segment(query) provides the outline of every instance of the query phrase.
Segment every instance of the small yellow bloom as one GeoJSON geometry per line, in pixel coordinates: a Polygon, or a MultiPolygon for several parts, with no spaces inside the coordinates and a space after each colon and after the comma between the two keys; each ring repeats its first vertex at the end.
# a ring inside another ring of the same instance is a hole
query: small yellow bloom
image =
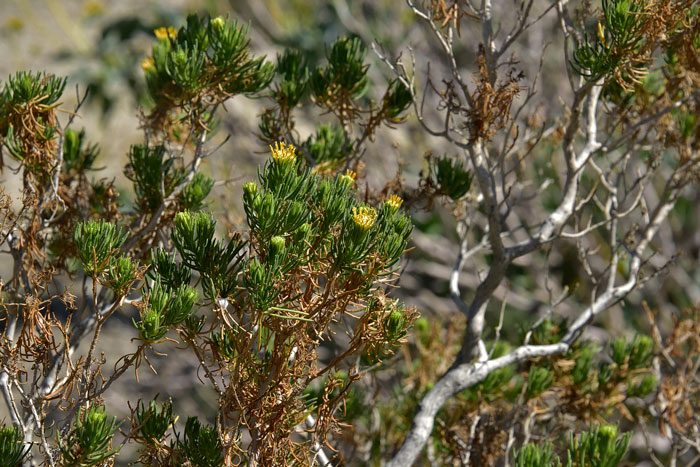
{"type": "Polygon", "coordinates": [[[356,226],[360,228],[365,231],[370,229],[374,223],[376,219],[377,215],[376,211],[372,208],[367,206],[360,206],[352,209],[353,216],[353,220],[356,226]]]}
{"type": "Polygon", "coordinates": [[[161,40],[166,39],[169,37],[173,39],[177,36],[177,30],[173,27],[171,26],[166,28],[164,27],[159,28],[154,30],[154,33],[157,38],[157,39],[161,40]]]}
{"type": "Polygon", "coordinates": [[[274,147],[270,146],[270,148],[274,161],[278,163],[283,163],[293,161],[296,159],[295,149],[292,145],[288,145],[283,142],[275,143],[274,147]]]}
{"type": "Polygon", "coordinates": [[[148,71],[154,68],[154,59],[151,57],[147,58],[146,58],[141,61],[141,66],[144,71],[148,71]]]}
{"type": "Polygon", "coordinates": [[[348,186],[352,186],[356,178],[356,173],[351,170],[347,169],[345,174],[344,174],[340,176],[340,180],[344,181],[348,186]]]}
{"type": "Polygon", "coordinates": [[[403,200],[398,196],[394,194],[393,193],[385,202],[391,209],[395,211],[399,209],[403,202],[403,200]]]}
{"type": "Polygon", "coordinates": [[[606,42],[605,38],[604,29],[600,22],[599,21],[597,25],[598,29],[598,35],[601,42],[603,46],[606,46],[606,42]]]}

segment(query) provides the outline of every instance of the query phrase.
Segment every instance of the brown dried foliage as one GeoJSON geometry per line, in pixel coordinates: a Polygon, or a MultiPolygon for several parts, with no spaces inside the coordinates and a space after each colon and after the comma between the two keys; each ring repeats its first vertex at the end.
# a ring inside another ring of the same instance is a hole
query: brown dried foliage
{"type": "Polygon", "coordinates": [[[511,118],[510,111],[514,100],[521,90],[517,83],[524,77],[523,73],[512,68],[504,81],[497,83],[494,75],[490,73],[487,67],[484,49],[480,46],[477,62],[479,71],[475,75],[476,89],[473,95],[474,105],[466,111],[469,119],[466,125],[470,133],[470,144],[478,140],[489,141],[500,129],[505,128],[511,118]]]}

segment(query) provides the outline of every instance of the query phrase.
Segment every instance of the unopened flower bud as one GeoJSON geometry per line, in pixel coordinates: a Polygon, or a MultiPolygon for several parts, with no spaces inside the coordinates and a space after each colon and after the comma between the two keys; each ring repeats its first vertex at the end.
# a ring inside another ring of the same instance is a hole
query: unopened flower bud
{"type": "Polygon", "coordinates": [[[199,212],[194,215],[194,226],[197,231],[204,231],[208,228],[212,221],[208,214],[204,212],[199,212]]]}
{"type": "Polygon", "coordinates": [[[217,17],[211,20],[211,24],[214,28],[219,29],[223,28],[225,24],[225,21],[223,17],[219,16],[217,16],[217,17]]]}
{"type": "Polygon", "coordinates": [[[405,320],[402,312],[398,310],[393,310],[387,319],[386,323],[387,337],[392,340],[395,340],[403,337],[404,333],[405,320]]]}
{"type": "Polygon", "coordinates": [[[618,435],[618,431],[616,426],[604,424],[604,425],[600,426],[600,434],[604,436],[606,438],[611,440],[615,440],[616,439],[618,435]]]}
{"type": "Polygon", "coordinates": [[[199,296],[196,290],[190,286],[186,286],[182,294],[182,299],[183,303],[187,304],[191,307],[199,300],[199,296]]]}
{"type": "Polygon", "coordinates": [[[174,219],[174,223],[177,229],[183,231],[193,231],[193,222],[191,213],[188,211],[184,211],[176,214],[174,219]]]}
{"type": "Polygon", "coordinates": [[[255,200],[258,192],[258,187],[257,183],[253,181],[249,181],[243,185],[243,197],[246,202],[251,203],[255,200]]]}
{"type": "Polygon", "coordinates": [[[249,181],[243,185],[243,189],[245,193],[247,193],[252,196],[256,194],[258,191],[258,187],[257,183],[253,181],[249,181]]]}
{"type": "Polygon", "coordinates": [[[265,274],[264,269],[262,265],[257,258],[250,261],[249,266],[248,273],[249,279],[251,283],[254,287],[258,287],[263,285],[265,281],[265,274]]]}
{"type": "Polygon", "coordinates": [[[276,215],[275,208],[275,200],[271,193],[267,193],[262,200],[262,204],[260,212],[260,217],[264,219],[269,219],[276,215]]]}
{"type": "Polygon", "coordinates": [[[274,260],[283,256],[285,252],[286,241],[283,237],[279,236],[273,236],[270,242],[269,253],[270,260],[274,260]]]}
{"type": "Polygon", "coordinates": [[[140,336],[143,340],[147,341],[151,341],[155,339],[158,335],[161,327],[160,316],[159,312],[155,310],[150,310],[144,314],[142,318],[140,336]]]}
{"type": "Polygon", "coordinates": [[[297,230],[297,236],[302,239],[307,239],[310,234],[311,229],[311,225],[308,222],[304,222],[297,230]]]}

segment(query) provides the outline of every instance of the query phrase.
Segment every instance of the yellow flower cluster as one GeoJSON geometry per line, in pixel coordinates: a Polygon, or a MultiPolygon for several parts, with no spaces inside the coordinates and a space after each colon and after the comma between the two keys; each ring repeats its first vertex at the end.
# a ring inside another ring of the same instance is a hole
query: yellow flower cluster
{"type": "Polygon", "coordinates": [[[377,215],[376,211],[372,208],[367,206],[360,206],[352,209],[353,216],[353,220],[356,226],[365,231],[370,229],[374,223],[376,219],[377,215]]]}
{"type": "Polygon", "coordinates": [[[403,200],[398,196],[394,194],[393,194],[384,202],[394,211],[399,209],[403,202],[403,200]]]}
{"type": "Polygon", "coordinates": [[[294,146],[288,145],[283,142],[275,143],[274,147],[270,146],[270,148],[274,161],[278,163],[282,163],[296,160],[296,155],[294,146]]]}
{"type": "Polygon", "coordinates": [[[159,28],[154,30],[154,33],[157,39],[161,40],[166,39],[169,37],[173,39],[177,36],[177,30],[173,27],[171,26],[166,28],[164,27],[159,28]]]}
{"type": "Polygon", "coordinates": [[[148,71],[154,68],[154,59],[151,57],[148,58],[146,58],[141,61],[141,66],[144,71],[148,71]]]}

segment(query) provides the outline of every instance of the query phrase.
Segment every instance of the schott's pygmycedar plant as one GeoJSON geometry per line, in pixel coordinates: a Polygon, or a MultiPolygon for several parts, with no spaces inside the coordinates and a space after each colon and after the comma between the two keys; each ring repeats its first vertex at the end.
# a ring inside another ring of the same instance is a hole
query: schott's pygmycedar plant
{"type": "Polygon", "coordinates": [[[278,67],[249,51],[246,28],[220,17],[207,21],[191,15],[183,28],[157,28],[151,55],[142,62],[152,102],[142,115],[147,141],[130,148],[125,174],[133,184],[134,210],[118,207],[116,190],[110,182],[89,179],[100,148],[87,142],[85,132],[72,130],[74,112],[66,122],[57,115],[66,81],[46,73],[19,72],[4,84],[0,112],[3,147],[23,172],[22,210],[12,210],[7,193],[2,197],[2,244],[9,248],[15,266],[12,280],[1,284],[5,325],[0,382],[13,424],[0,430],[0,458],[5,466],[29,461],[55,465],[93,466],[111,464],[125,443],[138,444],[141,463],[151,465],[289,464],[326,455],[323,447],[328,431],[341,428],[335,418],[363,369],[394,353],[418,314],[385,294],[387,285],[397,281],[397,264],[406,248],[413,224],[401,210],[402,199],[395,195],[358,201],[355,171],[340,166],[355,167],[362,144],[383,120],[396,124],[409,103],[398,82],[391,83],[382,104],[365,115],[371,120],[355,141],[339,127],[321,126],[300,150],[280,133],[265,130],[266,138],[287,140],[270,145],[271,156],[258,173],[258,180],[243,185],[244,226],[225,233],[207,210],[207,197],[215,182],[198,170],[202,160],[210,154],[209,144],[216,108],[235,95],[271,93],[290,135],[290,110],[312,88],[322,96],[318,104],[352,118],[358,117],[361,108],[355,102],[368,88],[362,43],[343,38],[332,47],[329,66],[310,73],[301,55],[291,50],[279,57],[278,67]],[[167,341],[178,342],[175,352],[193,352],[216,397],[216,423],[208,426],[192,416],[178,429],[172,400],[134,401],[130,424],[123,425],[107,414],[102,397],[127,370],[138,372],[154,358],[178,358],[159,351],[167,341]],[[104,327],[115,313],[131,314],[137,337],[123,345],[124,352],[112,369],[96,351],[104,327]],[[51,311],[57,298],[69,310],[67,317],[51,311]],[[56,296],[52,280],[68,280],[63,293],[56,296]],[[329,358],[319,358],[320,345],[338,350],[329,358]],[[80,342],[88,342],[87,350],[77,351],[80,342]],[[85,288],[78,287],[81,269],[85,288]]]}
{"type": "Polygon", "coordinates": [[[616,466],[631,450],[630,460],[692,465],[699,457],[700,312],[673,308],[700,295],[693,272],[698,253],[694,204],[699,197],[700,5],[697,0],[518,0],[511,2],[441,0],[407,1],[421,43],[398,57],[372,47],[392,79],[370,72],[365,45],[357,37],[340,37],[317,56],[288,48],[271,61],[252,52],[247,28],[227,18],[188,17],[183,26],[156,28],[148,56],[141,61],[147,95],[139,115],[144,138],[125,153],[129,204],[120,204],[115,182],[93,176],[101,149],[74,125],[85,96],[71,110],[62,107],[66,78],[22,70],[7,78],[0,89],[0,162],[21,173],[21,194],[0,193],[0,392],[7,416],[0,428],[0,465],[97,466],[133,463],[161,466],[280,465],[416,465],[616,466]],[[216,183],[200,166],[220,148],[214,141],[225,103],[245,96],[262,100],[258,137],[268,157],[242,185],[242,216],[220,216],[210,196],[216,183]],[[405,184],[400,173],[377,193],[362,174],[381,162],[372,144],[382,130],[404,123],[410,109],[416,114],[409,141],[425,150],[424,171],[405,184]],[[188,355],[197,364],[192,380],[204,388],[201,414],[184,413],[175,393],[140,399],[143,374],[188,355]],[[429,319],[389,294],[404,267],[411,276],[400,292],[416,288],[429,319]],[[136,380],[125,395],[130,415],[121,421],[109,395],[133,373],[136,380]],[[101,351],[117,318],[133,332],[107,357],[101,351]],[[551,48],[532,48],[540,33],[560,37],[551,48]],[[411,236],[415,261],[402,262],[411,236]],[[613,324],[600,321],[609,309],[618,310],[613,324]],[[646,441],[646,449],[634,446],[631,430],[646,441]],[[310,131],[302,131],[301,119],[314,121],[310,131]],[[692,262],[677,255],[683,245],[692,262]],[[550,87],[561,93],[555,105],[550,87]]]}

